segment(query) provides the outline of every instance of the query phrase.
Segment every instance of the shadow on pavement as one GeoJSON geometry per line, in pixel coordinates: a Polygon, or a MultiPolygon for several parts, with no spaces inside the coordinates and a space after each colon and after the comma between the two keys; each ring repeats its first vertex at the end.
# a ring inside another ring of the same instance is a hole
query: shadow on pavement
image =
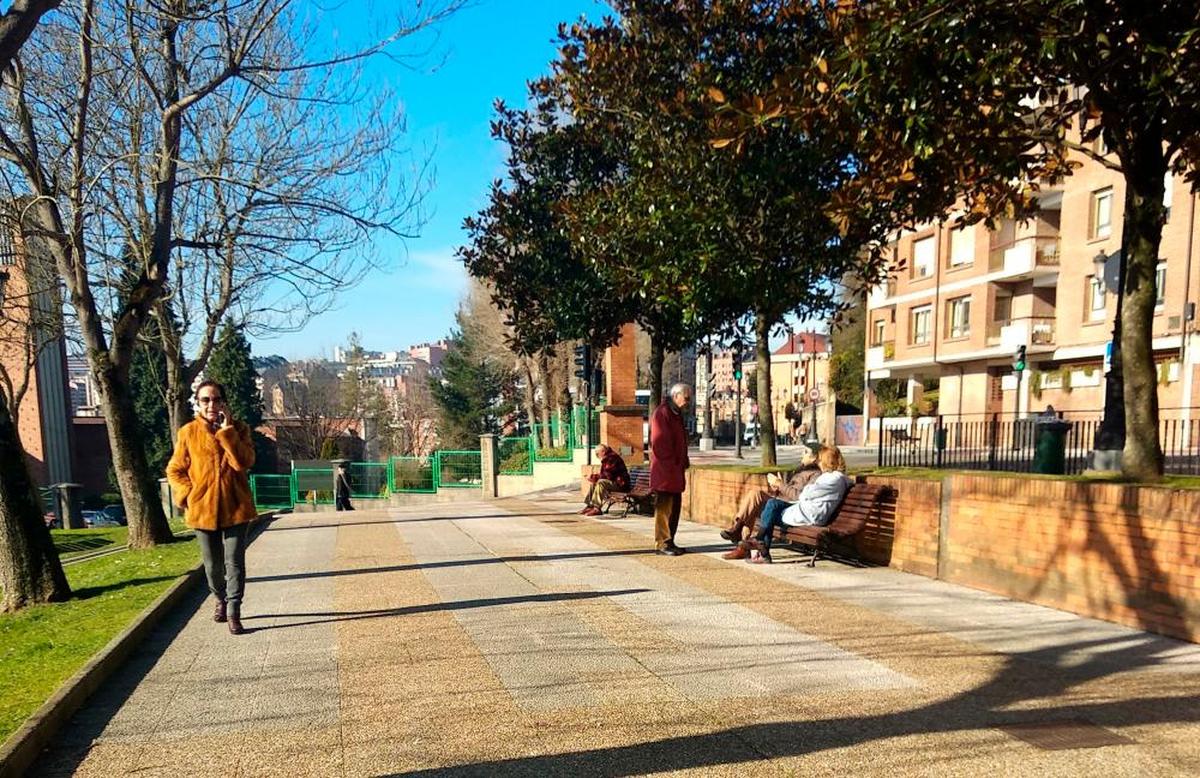
{"type": "MultiPolygon", "coordinates": [[[[363,526],[408,523],[440,522],[485,519],[534,517],[543,516],[578,516],[576,511],[564,512],[528,513],[512,513],[415,518],[395,517],[384,518],[377,521],[362,521],[292,526],[274,526],[267,530],[272,532],[353,526],[363,526]]],[[[288,515],[295,517],[305,515],[292,513],[288,515]]]]}
{"type": "Polygon", "coordinates": [[[360,611],[336,612],[258,614],[244,616],[242,621],[248,623],[258,619],[319,617],[305,621],[248,628],[247,633],[271,629],[286,628],[333,622],[410,615],[424,613],[462,610],[520,604],[583,600],[643,593],[651,590],[643,588],[604,591],[548,593],[484,599],[477,599],[434,603],[416,606],[360,611]]]}
{"type": "MultiPolygon", "coordinates": [[[[698,735],[674,737],[641,743],[519,758],[504,759],[404,772],[406,776],[445,776],[570,775],[626,776],[663,772],[717,768],[815,754],[836,749],[867,746],[876,741],[932,734],[995,730],[1022,725],[1035,729],[1053,723],[1080,725],[1086,734],[1107,727],[1200,722],[1200,695],[1147,696],[1130,699],[1093,701],[1092,697],[1081,697],[1057,706],[1024,707],[1031,701],[1053,701],[1073,687],[1110,675],[1114,666],[1128,671],[1155,664],[1161,638],[1147,634],[1131,646],[1127,639],[1082,641],[1047,649],[1037,649],[1008,656],[1000,670],[976,687],[926,705],[884,714],[749,724],[698,735]],[[1115,647],[1082,665],[1068,666],[1071,654],[1108,645],[1115,647]],[[1056,666],[1055,672],[1046,672],[1046,663],[1056,666]]],[[[971,770],[972,760],[987,759],[995,750],[996,766],[1005,764],[998,745],[978,742],[974,751],[938,751],[926,745],[923,758],[927,767],[939,763],[947,773],[957,768],[971,770]]]]}
{"type": "Polygon", "coordinates": [[[585,552],[571,553],[498,557],[488,556],[475,559],[459,559],[448,561],[419,563],[369,568],[304,572],[247,578],[247,583],[347,576],[367,574],[410,571],[465,566],[551,561],[573,559],[624,556],[649,555],[654,554],[654,548],[630,550],[585,552]]]}

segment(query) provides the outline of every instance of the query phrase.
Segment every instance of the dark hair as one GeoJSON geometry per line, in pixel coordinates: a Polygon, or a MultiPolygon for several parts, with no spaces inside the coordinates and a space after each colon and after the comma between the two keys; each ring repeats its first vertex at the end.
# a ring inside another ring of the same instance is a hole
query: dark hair
{"type": "Polygon", "coordinates": [[[219,392],[221,401],[224,401],[226,397],[226,392],[224,386],[220,383],[214,380],[205,380],[197,387],[196,392],[197,398],[201,390],[206,387],[214,387],[219,392]]]}

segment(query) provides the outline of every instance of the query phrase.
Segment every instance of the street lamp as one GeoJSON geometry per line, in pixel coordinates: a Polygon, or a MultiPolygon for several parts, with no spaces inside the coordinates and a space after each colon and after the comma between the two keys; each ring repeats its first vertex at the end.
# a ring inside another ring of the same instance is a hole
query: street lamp
{"type": "MultiPolygon", "coordinates": [[[[1111,341],[1108,345],[1109,369],[1106,376],[1103,418],[1096,434],[1092,456],[1092,468],[1101,471],[1119,470],[1121,466],[1121,455],[1125,446],[1126,427],[1123,386],[1123,364],[1121,344],[1123,294],[1125,267],[1124,251],[1117,254],[1116,306],[1111,341]]],[[[1109,257],[1105,252],[1101,251],[1094,257],[1093,262],[1101,288],[1107,291],[1109,287],[1104,281],[1104,273],[1109,257]]]]}

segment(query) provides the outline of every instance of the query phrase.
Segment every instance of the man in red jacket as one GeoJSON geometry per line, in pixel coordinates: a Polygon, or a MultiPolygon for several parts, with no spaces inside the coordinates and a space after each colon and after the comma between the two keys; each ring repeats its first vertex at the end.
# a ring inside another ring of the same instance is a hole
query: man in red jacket
{"type": "Polygon", "coordinates": [[[600,471],[587,476],[591,484],[585,503],[585,508],[579,512],[584,515],[595,516],[601,514],[601,509],[608,500],[610,493],[614,491],[627,492],[630,487],[630,477],[626,466],[620,455],[608,446],[602,443],[595,448],[595,456],[600,462],[600,471]]]}
{"type": "Polygon", "coordinates": [[[668,400],[659,404],[651,418],[650,427],[651,460],[650,486],[655,495],[655,538],[657,553],[668,556],[677,556],[685,552],[674,543],[680,515],[681,497],[686,485],[686,471],[689,466],[686,430],[682,414],[690,406],[692,391],[688,384],[678,383],[671,387],[668,400]]]}

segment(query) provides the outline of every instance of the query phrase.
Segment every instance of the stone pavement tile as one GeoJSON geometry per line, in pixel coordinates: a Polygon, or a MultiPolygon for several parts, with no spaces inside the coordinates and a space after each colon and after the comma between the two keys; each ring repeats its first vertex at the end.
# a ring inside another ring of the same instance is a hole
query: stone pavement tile
{"type": "Polygon", "coordinates": [[[62,746],[51,751],[37,763],[34,774],[48,778],[56,778],[68,776],[81,776],[101,778],[132,772],[138,761],[141,745],[133,742],[121,743],[106,743],[81,746],[62,746]]]}
{"type": "Polygon", "coordinates": [[[252,733],[246,737],[238,767],[238,776],[327,776],[340,775],[343,771],[341,739],[341,727],[335,723],[332,727],[297,730],[282,730],[252,733]]]}
{"type": "Polygon", "coordinates": [[[213,735],[171,740],[157,740],[147,743],[140,753],[136,765],[130,772],[140,776],[237,776],[240,761],[245,751],[243,733],[230,733],[225,735],[213,735]]]}

